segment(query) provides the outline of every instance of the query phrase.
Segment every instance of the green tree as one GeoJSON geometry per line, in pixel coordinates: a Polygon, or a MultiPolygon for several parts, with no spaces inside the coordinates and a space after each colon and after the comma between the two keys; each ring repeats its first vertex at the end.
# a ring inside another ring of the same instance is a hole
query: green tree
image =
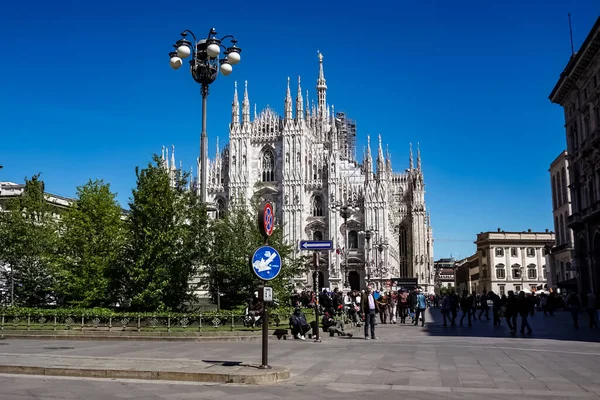
{"type": "Polygon", "coordinates": [[[160,310],[179,309],[193,299],[193,289],[189,283],[195,275],[202,260],[201,255],[207,252],[201,249],[206,240],[206,214],[192,192],[187,190],[187,175],[182,173],[178,174],[173,185],[167,171],[158,156],[154,154],[153,161],[143,169],[136,168],[137,185],[133,191],[127,224],[129,229],[128,238],[122,270],[119,274],[124,291],[123,296],[134,310],[160,310]]]}
{"type": "Polygon", "coordinates": [[[107,306],[116,301],[115,294],[116,288],[112,281],[115,277],[115,265],[122,255],[125,236],[125,225],[121,219],[122,211],[116,200],[116,195],[110,191],[110,185],[100,180],[90,181],[77,189],[77,201],[64,215],[61,226],[60,246],[56,259],[57,292],[67,304],[88,307],[107,306]]]}
{"type": "MultiPolygon", "coordinates": [[[[210,257],[206,263],[207,279],[205,284],[215,302],[218,291],[221,295],[221,304],[223,308],[231,308],[245,304],[260,284],[260,280],[255,276],[250,266],[250,257],[264,242],[257,225],[257,208],[235,207],[224,218],[214,221],[211,227],[211,248],[210,257]]],[[[269,245],[273,246],[281,255],[283,264],[282,269],[278,277],[268,283],[273,287],[277,298],[282,302],[287,304],[287,300],[291,292],[290,278],[297,276],[305,259],[300,257],[296,260],[293,259],[293,249],[291,245],[284,243],[281,230],[277,226],[269,240],[269,245]]]]}
{"type": "Polygon", "coordinates": [[[54,278],[51,272],[51,262],[56,251],[57,239],[57,227],[56,218],[60,210],[48,203],[44,194],[44,183],[39,178],[39,174],[25,180],[25,187],[23,193],[17,198],[7,200],[3,206],[6,212],[0,212],[0,263],[5,266],[2,271],[3,279],[6,284],[8,297],[5,302],[12,303],[14,289],[14,304],[33,307],[41,306],[53,301],[54,278]]]}

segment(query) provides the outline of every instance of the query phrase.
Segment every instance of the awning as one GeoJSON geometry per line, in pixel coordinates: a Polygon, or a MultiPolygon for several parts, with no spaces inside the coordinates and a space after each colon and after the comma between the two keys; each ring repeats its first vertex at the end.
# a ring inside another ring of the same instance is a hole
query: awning
{"type": "Polygon", "coordinates": [[[573,278],[563,281],[557,283],[557,287],[562,289],[566,289],[570,288],[573,289],[577,289],[578,287],[578,285],[577,278],[573,278]]]}

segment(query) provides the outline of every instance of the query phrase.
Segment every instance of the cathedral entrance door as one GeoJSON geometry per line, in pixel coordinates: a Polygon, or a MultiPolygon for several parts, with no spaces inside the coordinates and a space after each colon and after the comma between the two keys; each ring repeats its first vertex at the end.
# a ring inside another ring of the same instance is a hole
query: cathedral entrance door
{"type": "Polygon", "coordinates": [[[356,271],[350,271],[348,275],[348,279],[350,286],[351,290],[359,290],[361,289],[360,284],[360,276],[358,272],[356,271]]]}

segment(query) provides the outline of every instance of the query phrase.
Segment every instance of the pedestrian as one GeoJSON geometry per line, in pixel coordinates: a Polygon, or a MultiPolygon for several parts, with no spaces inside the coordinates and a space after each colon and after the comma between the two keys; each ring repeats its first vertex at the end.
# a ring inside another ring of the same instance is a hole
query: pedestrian
{"type": "Polygon", "coordinates": [[[525,330],[527,329],[527,333],[530,337],[532,334],[532,329],[528,322],[528,318],[530,314],[532,300],[529,296],[528,298],[523,290],[519,293],[518,306],[518,310],[521,317],[521,329],[520,331],[522,335],[525,334],[525,330]]]}
{"type": "Polygon", "coordinates": [[[397,313],[398,295],[396,291],[391,291],[393,292],[388,292],[388,310],[390,324],[391,323],[396,325],[397,319],[396,320],[397,313]]]}
{"type": "Polygon", "coordinates": [[[591,328],[598,327],[597,316],[597,300],[595,294],[591,291],[590,291],[587,296],[587,309],[589,320],[589,327],[591,328]]]}
{"type": "Polygon", "coordinates": [[[515,335],[517,328],[518,304],[518,299],[512,290],[508,292],[508,296],[506,304],[505,315],[506,321],[510,331],[510,335],[515,335]]]}
{"type": "Polygon", "coordinates": [[[566,300],[566,305],[568,309],[571,313],[574,328],[577,329],[579,328],[578,322],[578,318],[581,307],[581,299],[576,291],[569,294],[566,300]]]}
{"type": "Polygon", "coordinates": [[[421,318],[421,326],[424,326],[425,322],[425,311],[427,306],[426,302],[426,298],[422,291],[418,290],[417,290],[415,310],[415,318],[413,324],[413,325],[417,326],[419,321],[419,318],[421,318]]]}
{"type": "Polygon", "coordinates": [[[473,304],[473,300],[466,290],[464,290],[463,294],[460,300],[460,307],[462,311],[462,315],[460,321],[460,325],[462,326],[466,315],[468,318],[468,326],[472,328],[472,320],[471,309],[473,304]]]}
{"type": "Polygon", "coordinates": [[[375,326],[376,314],[379,313],[379,308],[378,304],[373,295],[372,286],[368,286],[365,293],[361,298],[361,311],[364,317],[364,331],[365,339],[369,340],[369,327],[370,329],[370,338],[374,340],[378,339],[375,335],[375,326]]]}
{"type": "Polygon", "coordinates": [[[447,327],[447,320],[452,318],[450,316],[452,306],[451,302],[451,298],[450,295],[445,295],[442,300],[441,312],[443,317],[443,327],[447,327]]]}
{"type": "Polygon", "coordinates": [[[405,325],[408,312],[408,293],[405,289],[401,289],[399,294],[398,297],[398,306],[400,321],[403,325],[404,323],[405,325]]]}
{"type": "Polygon", "coordinates": [[[481,320],[482,314],[485,314],[486,320],[490,321],[489,314],[489,306],[487,302],[488,298],[486,289],[482,293],[480,300],[481,302],[481,307],[478,319],[481,320]]]}

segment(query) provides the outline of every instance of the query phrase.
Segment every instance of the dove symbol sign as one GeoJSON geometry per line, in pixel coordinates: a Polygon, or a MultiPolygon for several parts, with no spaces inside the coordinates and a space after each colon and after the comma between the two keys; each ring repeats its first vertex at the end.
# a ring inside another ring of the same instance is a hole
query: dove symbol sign
{"type": "Polygon", "coordinates": [[[268,281],[277,277],[281,270],[281,263],[282,263],[280,255],[273,247],[265,245],[257,249],[252,256],[251,264],[254,272],[258,278],[264,281],[268,281]]]}

